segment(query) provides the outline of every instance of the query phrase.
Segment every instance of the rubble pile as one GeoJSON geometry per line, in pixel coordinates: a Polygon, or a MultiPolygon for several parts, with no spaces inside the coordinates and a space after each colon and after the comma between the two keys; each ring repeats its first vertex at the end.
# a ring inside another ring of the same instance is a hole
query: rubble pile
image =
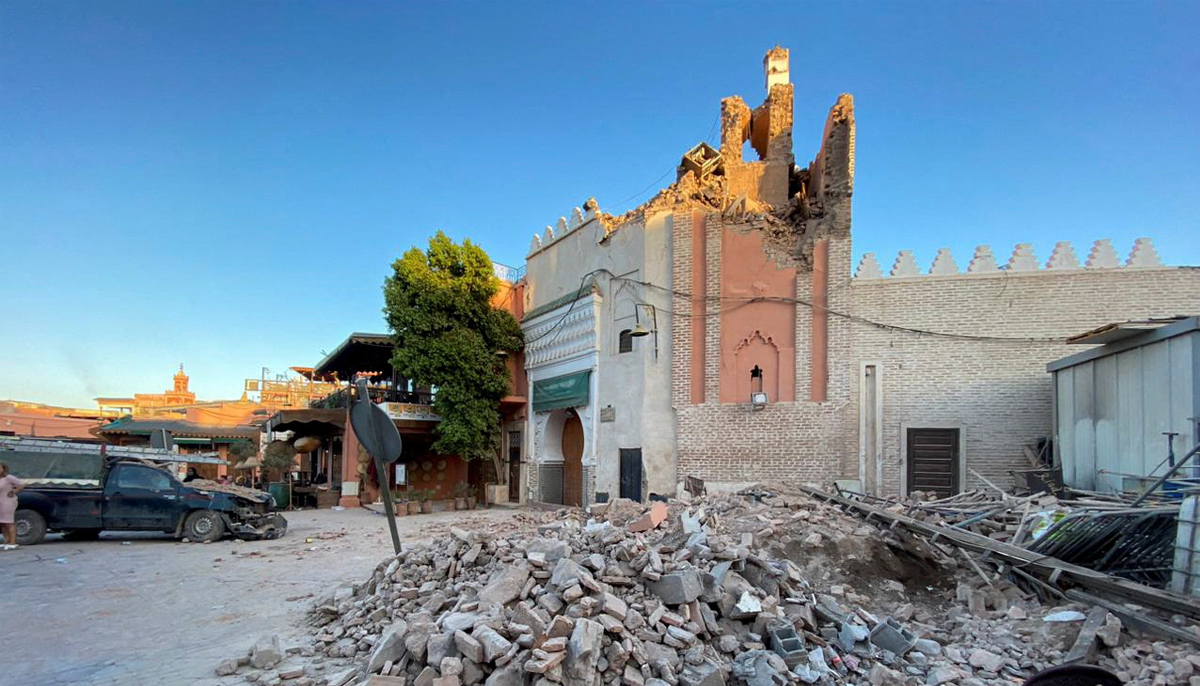
{"type": "Polygon", "coordinates": [[[1181,646],[1130,640],[1116,617],[1102,612],[1091,625],[1097,640],[1077,641],[1087,618],[1079,604],[1045,609],[1010,582],[983,577],[923,549],[923,542],[880,529],[803,494],[750,493],[701,497],[688,504],[643,506],[620,500],[589,512],[561,510],[534,531],[500,533],[462,529],[385,559],[362,586],[340,588],[314,606],[312,642],[282,651],[276,639],[264,639],[249,655],[223,663],[218,674],[239,674],[254,683],[395,686],[693,686],[815,684],[1020,684],[1028,675],[1059,663],[1077,643],[1101,647],[1099,663],[1135,684],[1196,684],[1200,658],[1181,646]]]}

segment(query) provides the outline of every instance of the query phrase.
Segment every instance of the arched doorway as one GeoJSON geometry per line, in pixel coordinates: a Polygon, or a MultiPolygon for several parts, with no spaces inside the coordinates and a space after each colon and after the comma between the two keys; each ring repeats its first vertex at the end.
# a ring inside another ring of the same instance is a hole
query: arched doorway
{"type": "Polygon", "coordinates": [[[583,473],[582,458],[584,447],[584,433],[582,423],[577,413],[573,410],[568,409],[562,430],[561,446],[563,458],[563,505],[582,507],[583,502],[583,473]]]}

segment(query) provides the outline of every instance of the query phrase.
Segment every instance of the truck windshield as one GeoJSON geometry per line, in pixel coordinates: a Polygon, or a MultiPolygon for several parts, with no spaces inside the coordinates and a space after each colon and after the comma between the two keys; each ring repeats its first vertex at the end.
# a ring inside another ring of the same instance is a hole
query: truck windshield
{"type": "Polygon", "coordinates": [[[145,467],[138,467],[122,466],[117,472],[117,486],[123,489],[137,489],[161,491],[167,491],[172,490],[172,482],[169,476],[156,469],[145,467]]]}

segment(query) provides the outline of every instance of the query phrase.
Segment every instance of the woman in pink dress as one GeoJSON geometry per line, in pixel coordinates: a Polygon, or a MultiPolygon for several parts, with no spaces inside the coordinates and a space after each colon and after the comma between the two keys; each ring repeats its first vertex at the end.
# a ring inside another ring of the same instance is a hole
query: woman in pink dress
{"type": "Polygon", "coordinates": [[[0,461],[0,526],[3,530],[5,545],[16,547],[17,539],[16,527],[14,518],[18,503],[17,494],[24,488],[24,484],[18,479],[9,473],[8,466],[0,461]]]}

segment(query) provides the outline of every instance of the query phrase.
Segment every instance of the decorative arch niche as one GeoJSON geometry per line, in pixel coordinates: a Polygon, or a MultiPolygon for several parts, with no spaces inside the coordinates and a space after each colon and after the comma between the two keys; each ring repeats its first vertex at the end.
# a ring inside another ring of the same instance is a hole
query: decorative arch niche
{"type": "Polygon", "coordinates": [[[762,390],[766,392],[770,402],[780,401],[780,350],[770,335],[764,335],[760,330],[756,330],[747,337],[740,339],[735,349],[735,358],[734,373],[737,402],[750,402],[752,389],[751,372],[756,366],[762,371],[762,390]]]}

